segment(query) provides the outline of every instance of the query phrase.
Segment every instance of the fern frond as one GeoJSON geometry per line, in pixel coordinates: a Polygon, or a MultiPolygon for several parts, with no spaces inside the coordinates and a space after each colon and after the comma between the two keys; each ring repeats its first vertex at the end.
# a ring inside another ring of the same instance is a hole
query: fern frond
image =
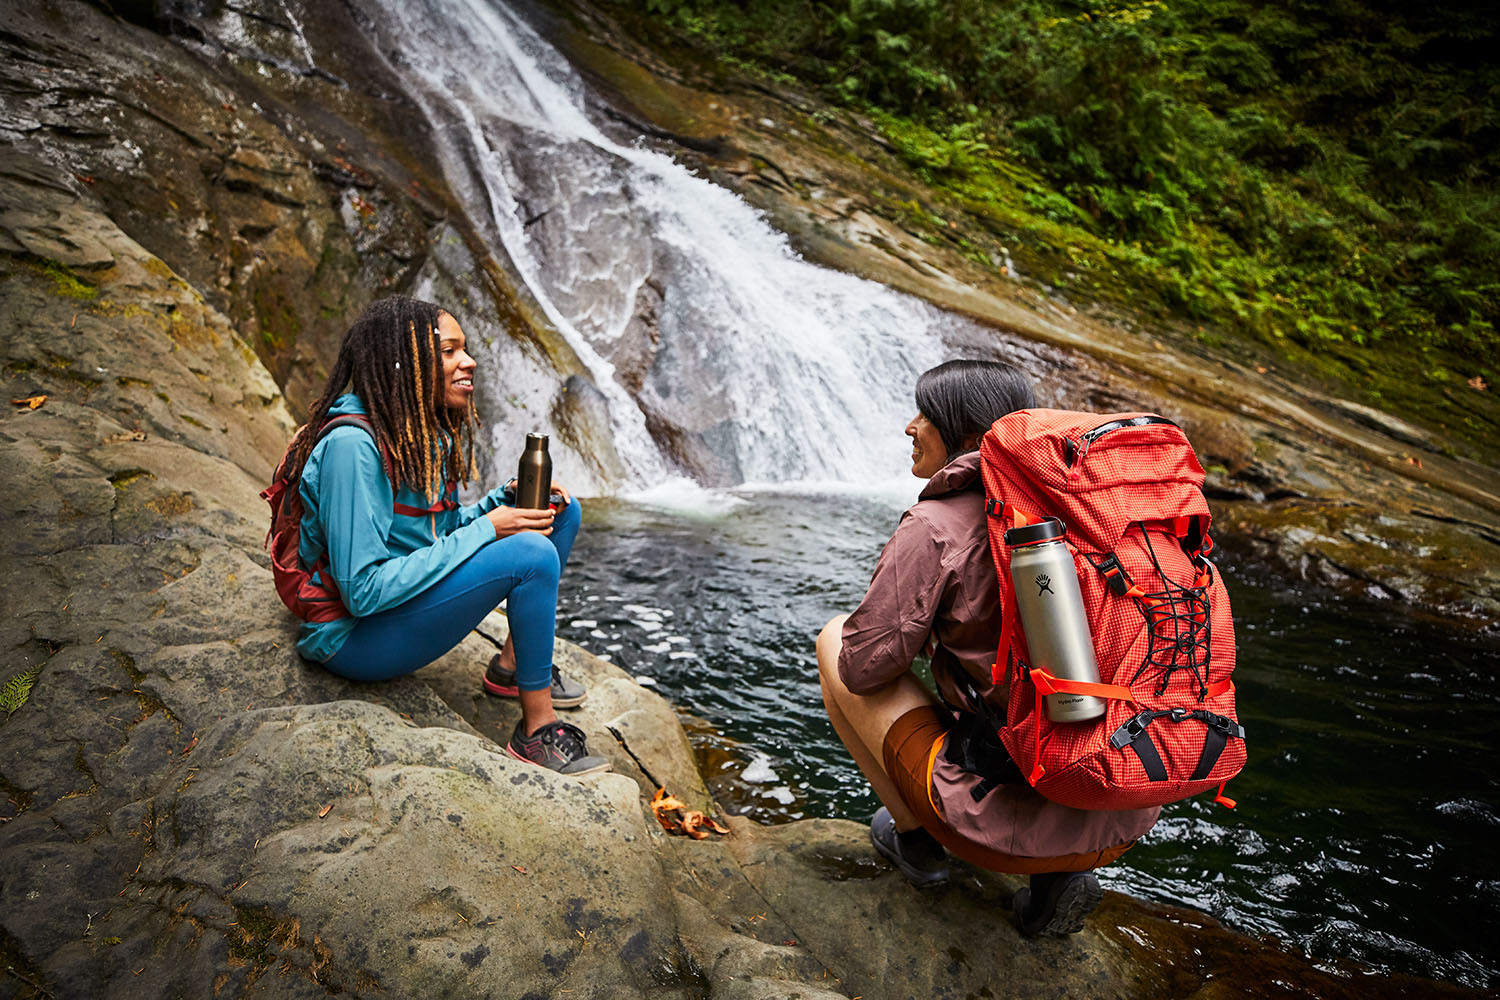
{"type": "Polygon", "coordinates": [[[0,710],[4,711],[7,717],[23,706],[27,699],[40,670],[39,666],[19,672],[8,679],[0,688],[0,710]]]}

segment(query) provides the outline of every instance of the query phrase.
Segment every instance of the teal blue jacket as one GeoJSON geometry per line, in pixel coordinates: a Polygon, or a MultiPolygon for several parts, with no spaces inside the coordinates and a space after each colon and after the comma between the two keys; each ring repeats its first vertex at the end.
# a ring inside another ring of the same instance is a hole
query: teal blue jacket
{"type": "MultiPolygon", "coordinates": [[[[326,554],[332,579],[352,616],[322,623],[302,623],[297,644],[299,652],[309,660],[322,663],[337,653],[360,618],[396,607],[435,584],[494,538],[494,528],[482,515],[505,502],[498,488],[473,505],[459,506],[455,484],[447,484],[436,505],[406,485],[394,492],[373,436],[359,426],[343,426],[331,430],[313,449],[301,474],[300,493],[304,507],[298,555],[305,567],[313,567],[326,554]]],[[[336,400],[329,416],[367,412],[357,395],[345,393],[336,400]]]]}

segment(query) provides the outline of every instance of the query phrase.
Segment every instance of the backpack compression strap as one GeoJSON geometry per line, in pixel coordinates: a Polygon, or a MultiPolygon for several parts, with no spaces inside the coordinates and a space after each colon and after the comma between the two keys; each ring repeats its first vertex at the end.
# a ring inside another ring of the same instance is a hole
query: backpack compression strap
{"type": "MultiPolygon", "coordinates": [[[[1087,695],[1111,700],[1134,701],[1134,695],[1128,687],[1098,682],[1089,682],[1060,678],[1040,667],[1030,667],[1027,672],[1027,677],[1034,689],[1034,711],[1038,720],[1046,717],[1044,699],[1047,695],[1061,693],[1087,695]]],[[[1041,726],[1034,731],[1037,744],[1033,769],[1027,781],[1034,786],[1047,773],[1041,762],[1041,726]]]]}
{"type": "Polygon", "coordinates": [[[450,481],[445,484],[442,496],[434,503],[427,507],[420,507],[398,503],[393,504],[394,512],[401,515],[419,517],[455,509],[459,506],[457,502],[448,498],[450,492],[456,489],[456,482],[450,481]]]}
{"type": "MultiPolygon", "coordinates": [[[[1150,781],[1166,781],[1168,775],[1154,743],[1145,728],[1156,719],[1165,718],[1174,723],[1190,719],[1204,722],[1208,730],[1202,755],[1189,780],[1199,780],[1206,777],[1227,745],[1228,737],[1244,738],[1243,728],[1229,718],[1200,709],[1175,708],[1161,711],[1142,710],[1122,724],[1112,736],[1111,743],[1117,749],[1130,748],[1136,753],[1150,781]]],[[[1134,695],[1128,687],[1060,678],[1039,667],[1032,667],[1027,675],[1034,687],[1034,710],[1039,718],[1043,717],[1045,696],[1057,693],[1088,695],[1101,698],[1134,702],[1134,695]]],[[[1207,686],[1207,696],[1212,697],[1233,690],[1232,680],[1228,677],[1207,686]]],[[[1045,774],[1039,746],[1035,765],[1028,779],[1033,786],[1045,774]]]]}
{"type": "MultiPolygon", "coordinates": [[[[1179,707],[1165,710],[1143,710],[1124,722],[1111,737],[1111,745],[1117,749],[1124,749],[1127,745],[1135,752],[1151,781],[1166,781],[1168,775],[1154,744],[1146,733],[1146,727],[1160,718],[1175,723],[1191,719],[1203,723],[1207,728],[1203,750],[1194,771],[1187,780],[1198,781],[1207,777],[1225,748],[1230,737],[1244,739],[1244,729],[1231,719],[1203,709],[1190,710],[1179,707]]],[[[1232,689],[1232,684],[1227,678],[1214,686],[1216,694],[1232,689]]]]}

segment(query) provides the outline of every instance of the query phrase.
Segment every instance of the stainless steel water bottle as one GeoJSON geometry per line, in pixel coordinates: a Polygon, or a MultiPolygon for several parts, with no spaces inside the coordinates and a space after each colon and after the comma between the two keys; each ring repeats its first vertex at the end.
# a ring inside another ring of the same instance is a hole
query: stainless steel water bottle
{"type": "MultiPolygon", "coordinates": [[[[1039,666],[1058,678],[1098,683],[1100,679],[1089,625],[1082,603],[1075,562],[1063,537],[1066,528],[1058,518],[1048,518],[1041,522],[1008,530],[1003,538],[1011,554],[1010,575],[1033,668],[1039,666]]],[[[1097,718],[1107,710],[1104,700],[1092,696],[1057,692],[1045,697],[1047,715],[1053,722],[1075,722],[1097,718]]]]}
{"type": "Polygon", "coordinates": [[[519,461],[516,491],[516,507],[521,508],[544,509],[549,506],[552,467],[548,447],[548,435],[530,432],[526,438],[526,445],[519,461]]]}

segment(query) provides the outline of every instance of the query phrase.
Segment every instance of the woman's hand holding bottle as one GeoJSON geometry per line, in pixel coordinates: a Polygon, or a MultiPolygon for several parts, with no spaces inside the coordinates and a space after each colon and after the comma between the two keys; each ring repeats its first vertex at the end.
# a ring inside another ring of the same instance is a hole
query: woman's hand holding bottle
{"type": "Polygon", "coordinates": [[[549,508],[535,509],[501,505],[484,514],[494,529],[497,539],[525,531],[536,531],[546,535],[551,533],[555,513],[549,508]]]}

